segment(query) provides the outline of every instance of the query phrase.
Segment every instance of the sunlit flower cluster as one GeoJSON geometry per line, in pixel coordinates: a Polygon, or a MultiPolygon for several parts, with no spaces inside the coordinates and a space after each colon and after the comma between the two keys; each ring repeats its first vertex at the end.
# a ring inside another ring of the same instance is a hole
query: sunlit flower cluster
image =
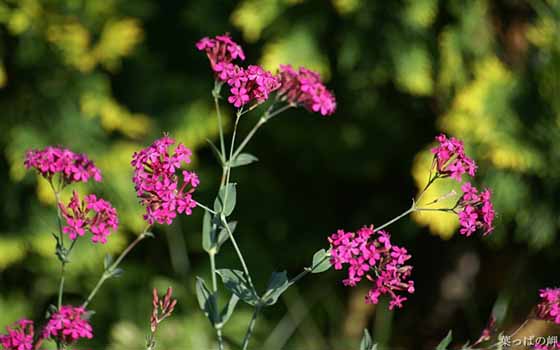
{"type": "Polygon", "coordinates": [[[493,224],[495,213],[491,199],[491,192],[487,189],[479,193],[478,189],[473,186],[467,181],[462,187],[463,195],[459,203],[460,210],[458,214],[460,226],[460,233],[468,237],[479,229],[484,236],[490,234],[494,229],[493,224]]]}
{"type": "Polygon", "coordinates": [[[334,96],[324,85],[321,81],[321,77],[318,73],[303,67],[296,70],[290,65],[280,65],[279,72],[281,87],[278,93],[282,98],[291,103],[302,106],[308,110],[314,112],[318,112],[325,116],[333,114],[336,108],[336,102],[334,96]]]}
{"type": "Polygon", "coordinates": [[[385,231],[375,231],[372,226],[365,226],[355,233],[339,230],[328,238],[331,245],[331,263],[335,269],[340,270],[347,265],[348,269],[347,278],[343,280],[344,286],[356,286],[364,277],[374,284],[366,297],[366,303],[377,304],[381,295],[387,295],[391,297],[388,309],[401,308],[407,298],[396,293],[405,292],[414,293],[414,282],[409,279],[412,271],[412,266],[404,264],[411,258],[406,249],[392,244],[390,234],[385,231]]]}
{"type": "Polygon", "coordinates": [[[259,66],[251,65],[245,69],[236,65],[230,64],[224,67],[220,73],[219,78],[226,82],[229,86],[231,94],[227,100],[236,107],[239,108],[251,102],[256,103],[262,103],[267,100],[271,93],[280,87],[280,84],[277,77],[273,76],[270,72],[266,71],[259,66]]]}
{"type": "Polygon", "coordinates": [[[51,180],[56,173],[62,177],[64,184],[81,181],[86,182],[91,178],[98,182],[102,180],[101,172],[85,154],[77,154],[65,148],[48,146],[41,150],[29,150],[26,154],[24,164],[27,169],[34,168],[46,179],[51,180]]]}
{"type": "Polygon", "coordinates": [[[65,220],[66,224],[63,228],[63,232],[68,235],[72,241],[84,235],[87,230],[92,234],[92,243],[106,243],[111,231],[116,231],[118,227],[118,218],[116,209],[111,204],[111,203],[92,194],[88,195],[82,200],[75,190],[71,199],[68,205],[59,204],[62,216],[65,220]]]}
{"type": "Polygon", "coordinates": [[[540,294],[541,302],[537,306],[537,316],[541,319],[548,320],[560,325],[560,288],[547,288],[540,290],[540,294]]]}
{"type": "Polygon", "coordinates": [[[439,145],[430,151],[435,155],[435,166],[438,174],[443,177],[447,177],[449,176],[461,183],[462,175],[466,173],[471,176],[475,176],[477,167],[474,161],[465,154],[463,142],[453,137],[448,139],[446,135],[442,134],[436,137],[436,139],[439,143],[439,145]]]}
{"type": "Polygon", "coordinates": [[[192,197],[193,190],[199,185],[199,179],[196,173],[181,169],[182,165],[190,163],[192,152],[180,142],[172,153],[171,146],[176,142],[166,135],[145,149],[134,153],[131,164],[134,168],[133,180],[137,195],[141,203],[146,209],[144,219],[149,223],[171,224],[177,213],[191,215],[196,203],[192,197]],[[180,175],[176,174],[180,170],[180,175]]]}
{"type": "Polygon", "coordinates": [[[66,344],[70,344],[80,339],[89,339],[93,338],[92,328],[89,322],[86,318],[86,310],[81,307],[74,307],[70,305],[66,305],[61,307],[58,311],[52,314],[44,328],[42,336],[44,339],[51,338],[60,341],[66,344]]]}
{"type": "Polygon", "coordinates": [[[14,323],[13,325],[6,327],[7,334],[0,334],[0,344],[4,350],[29,350],[33,349],[34,335],[34,328],[33,321],[24,319],[22,319],[14,323]]]}
{"type": "Polygon", "coordinates": [[[259,66],[251,65],[246,68],[240,67],[232,62],[236,59],[246,59],[240,46],[236,43],[227,34],[209,38],[202,38],[196,45],[197,49],[206,52],[217,79],[228,84],[230,95],[227,100],[238,109],[249,103],[259,104],[267,100],[272,92],[277,91],[277,99],[296,106],[301,106],[312,112],[316,112],[325,116],[333,114],[336,108],[336,101],[334,95],[324,86],[318,73],[303,67],[296,70],[289,65],[280,65],[278,74],[274,75],[259,66]]]}

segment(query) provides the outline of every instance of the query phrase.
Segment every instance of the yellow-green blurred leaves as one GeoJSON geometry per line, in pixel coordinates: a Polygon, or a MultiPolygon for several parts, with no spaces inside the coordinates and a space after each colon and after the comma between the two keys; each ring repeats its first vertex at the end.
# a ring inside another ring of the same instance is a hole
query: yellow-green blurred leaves
{"type": "Polygon", "coordinates": [[[29,29],[33,23],[42,13],[41,4],[39,0],[27,0],[11,1],[9,0],[4,3],[0,3],[0,23],[4,23],[10,32],[15,35],[21,34],[29,29]]]}
{"type": "Polygon", "coordinates": [[[231,20],[233,24],[243,32],[244,39],[250,42],[253,42],[259,39],[263,30],[280,14],[286,6],[287,1],[283,0],[243,0],[238,6],[231,15],[231,20]]]}
{"type": "Polygon", "coordinates": [[[143,38],[143,32],[138,20],[129,18],[118,20],[109,20],[104,26],[99,41],[93,51],[94,57],[103,65],[110,70],[117,68],[120,63],[120,59],[130,54],[134,48],[143,38]]]}
{"type": "Polygon", "coordinates": [[[430,54],[424,46],[420,43],[416,43],[411,45],[405,45],[394,51],[395,79],[397,84],[402,90],[415,95],[430,95],[433,89],[432,70],[432,66],[430,54]]]}
{"type": "Polygon", "coordinates": [[[117,130],[132,138],[137,138],[146,134],[150,127],[150,119],[145,115],[131,113],[128,109],[121,105],[114,99],[110,95],[106,95],[102,93],[87,92],[82,95],[80,103],[83,114],[88,117],[96,117],[100,118],[101,124],[107,131],[113,131],[117,130]]]}
{"type": "Polygon", "coordinates": [[[413,27],[418,28],[427,28],[432,24],[436,17],[437,13],[438,1],[436,0],[407,0],[404,14],[404,18],[407,23],[413,27]]]}
{"type": "MultiPolygon", "coordinates": [[[[429,228],[431,232],[445,239],[450,238],[454,233],[458,227],[458,220],[455,214],[444,212],[429,212],[425,211],[417,212],[412,213],[412,218],[418,223],[429,228]]],[[[453,191],[460,194],[460,185],[454,180],[448,178],[435,181],[425,193],[417,204],[418,207],[427,207],[426,205],[431,202],[442,197],[446,197],[437,203],[429,206],[429,208],[453,208],[457,199],[457,195],[449,195],[453,191]]],[[[433,156],[428,148],[418,154],[415,158],[412,169],[412,174],[417,187],[419,191],[425,187],[430,175],[430,169],[432,164],[433,156]]]]}
{"type": "Polygon", "coordinates": [[[345,15],[353,13],[359,9],[363,0],[332,0],[332,3],[335,8],[340,15],[345,15]]]}
{"type": "Polygon", "coordinates": [[[54,23],[49,25],[46,33],[48,41],[52,43],[59,48],[65,62],[82,72],[90,72],[97,64],[101,64],[110,69],[116,69],[122,58],[130,54],[135,46],[142,40],[143,33],[138,20],[127,18],[116,20],[109,20],[105,23],[101,32],[100,37],[96,44],[92,44],[91,33],[87,28],[75,19],[69,18],[60,23],[54,23]]]}
{"type": "Polygon", "coordinates": [[[483,156],[488,159],[497,167],[525,171],[537,171],[541,166],[541,160],[537,152],[532,150],[517,137],[522,127],[515,112],[511,108],[511,100],[515,94],[516,81],[510,71],[495,57],[491,56],[479,61],[474,70],[474,79],[459,91],[453,101],[449,112],[441,119],[440,123],[443,129],[460,138],[464,138],[475,141],[483,146],[484,152],[483,156]]]}
{"type": "Polygon", "coordinates": [[[318,71],[322,76],[324,80],[328,80],[330,76],[330,72],[328,59],[321,52],[317,46],[317,42],[314,38],[312,33],[308,29],[301,27],[293,28],[293,29],[280,38],[271,41],[266,44],[263,50],[264,53],[261,62],[265,69],[275,72],[278,68],[279,64],[284,64],[289,63],[296,68],[302,66],[318,71]]]}
{"type": "MultiPolygon", "coordinates": [[[[187,105],[179,112],[180,120],[173,130],[173,137],[179,142],[184,143],[187,147],[194,148],[205,145],[207,139],[212,139],[218,135],[219,131],[217,123],[217,118],[215,110],[205,101],[194,101],[187,105]]],[[[228,127],[230,119],[227,113],[228,109],[222,107],[222,120],[226,129],[228,127]]]]}
{"type": "Polygon", "coordinates": [[[439,44],[440,62],[438,78],[438,84],[442,93],[446,95],[450,93],[449,89],[458,85],[462,85],[466,80],[466,71],[465,63],[462,56],[462,47],[460,35],[455,28],[446,28],[440,35],[438,43],[439,44]]]}
{"type": "MultiPolygon", "coordinates": [[[[4,233],[0,234],[0,271],[5,269],[12,264],[17,262],[21,260],[25,255],[26,251],[25,246],[21,239],[13,237],[4,233]]],[[[4,309],[0,307],[0,311],[4,309]]]]}

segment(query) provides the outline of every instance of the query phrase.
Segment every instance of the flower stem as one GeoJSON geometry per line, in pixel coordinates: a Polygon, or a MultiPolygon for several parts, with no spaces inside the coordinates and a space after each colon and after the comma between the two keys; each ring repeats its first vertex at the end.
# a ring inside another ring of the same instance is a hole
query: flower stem
{"type": "Polygon", "coordinates": [[[247,350],[249,343],[251,337],[255,327],[257,317],[260,311],[260,307],[256,306],[249,324],[248,329],[243,341],[242,346],[242,350],[247,350]]]}
{"type": "Polygon", "coordinates": [[[237,243],[224,217],[222,217],[222,222],[224,227],[225,227],[231,241],[237,254],[241,264],[244,272],[251,287],[251,288],[255,289],[249,272],[243,256],[237,243]]]}
{"type": "Polygon", "coordinates": [[[208,207],[204,205],[197,201],[195,201],[195,204],[205,210],[214,215],[216,214],[216,212],[208,207]]]}
{"type": "Polygon", "coordinates": [[[220,92],[222,84],[222,83],[217,80],[215,80],[215,85],[212,94],[214,101],[216,111],[218,120],[219,133],[220,139],[220,145],[221,149],[222,157],[225,158],[225,146],[223,129],[222,118],[219,104],[220,92]]]}
{"type": "Polygon", "coordinates": [[[296,283],[301,279],[310,273],[317,267],[319,266],[328,259],[331,257],[329,255],[325,255],[320,261],[310,267],[303,268],[305,269],[297,275],[288,282],[288,287],[289,287],[296,283]]]}
{"type": "Polygon", "coordinates": [[[62,305],[63,295],[64,286],[65,282],[65,267],[66,263],[62,261],[61,266],[61,275],[59,284],[58,295],[58,300],[57,304],[59,311],[62,305]]]}
{"type": "Polygon", "coordinates": [[[413,205],[407,210],[396,217],[392,219],[378,227],[374,229],[374,232],[377,232],[390,225],[401,219],[411,213],[416,210],[414,202],[413,205]]]}
{"type": "Polygon", "coordinates": [[[144,231],[131,243],[127,247],[120,255],[114,263],[104,271],[102,275],[98,281],[96,285],[82,305],[83,309],[87,307],[97,293],[105,281],[110,278],[115,270],[123,260],[137,244],[145,238],[149,236],[147,232],[151,225],[148,225],[144,231]]]}

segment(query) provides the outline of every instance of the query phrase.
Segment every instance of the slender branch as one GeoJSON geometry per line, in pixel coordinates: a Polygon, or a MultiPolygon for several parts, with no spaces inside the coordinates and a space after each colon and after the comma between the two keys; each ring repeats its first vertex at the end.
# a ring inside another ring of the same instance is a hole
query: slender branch
{"type": "Polygon", "coordinates": [[[225,227],[231,241],[237,254],[242,266],[244,272],[246,276],[251,287],[254,289],[254,286],[249,272],[243,256],[235,239],[224,217],[221,218],[222,222],[224,227],[225,227]]]}
{"type": "Polygon", "coordinates": [[[257,317],[260,311],[260,307],[256,306],[249,324],[248,329],[243,341],[242,346],[242,350],[247,350],[251,336],[252,336],[255,326],[257,317]]]}
{"type": "Polygon", "coordinates": [[[225,156],[225,146],[223,129],[222,118],[219,104],[220,92],[222,84],[222,83],[217,80],[215,80],[215,85],[212,94],[214,101],[216,112],[217,114],[219,131],[220,141],[221,152],[223,159],[225,156]]]}
{"type": "Polygon", "coordinates": [[[214,215],[216,214],[216,212],[208,207],[195,200],[196,205],[200,207],[205,210],[214,215]]]}
{"type": "Polygon", "coordinates": [[[377,232],[390,225],[401,219],[411,213],[416,210],[414,202],[413,205],[407,210],[396,217],[392,219],[380,226],[374,229],[374,232],[377,232]]]}
{"type": "Polygon", "coordinates": [[[96,285],[82,305],[83,308],[86,308],[92,300],[106,280],[110,278],[116,269],[122,261],[130,252],[137,244],[145,238],[149,236],[148,231],[151,225],[148,225],[144,231],[124,250],[113,264],[105,270],[96,285]]]}

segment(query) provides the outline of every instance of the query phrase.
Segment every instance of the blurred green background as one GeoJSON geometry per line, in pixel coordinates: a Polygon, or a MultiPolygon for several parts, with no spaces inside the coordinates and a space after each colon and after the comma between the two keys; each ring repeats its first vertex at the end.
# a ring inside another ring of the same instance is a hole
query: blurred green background
{"type": "MultiPolygon", "coordinates": [[[[87,152],[103,171],[104,182],[80,187],[104,196],[118,208],[122,225],[107,246],[78,245],[70,265],[66,301],[78,303],[97,281],[106,252],[118,253],[142,229],[141,210],[134,195],[129,164],[132,153],[167,131],[196,152],[193,165],[203,181],[195,197],[204,204],[212,202],[221,174],[205,139],[216,140],[218,129],[210,93],[214,81],[205,56],[193,47],[198,38],[228,32],[244,47],[249,63],[259,63],[272,70],[280,63],[306,66],[320,71],[338,99],[338,112],[329,119],[295,109],[265,125],[248,148],[261,162],[235,170],[232,179],[238,183],[237,236],[258,286],[264,286],[271,271],[286,269],[292,277],[308,265],[313,252],[327,245],[326,237],[340,227],[351,231],[365,224],[380,224],[408,208],[411,199],[427,177],[432,137],[443,131],[465,140],[468,151],[480,165],[477,183],[492,187],[498,215],[495,234],[488,238],[457,236],[455,218],[446,215],[409,217],[390,228],[395,241],[412,251],[417,290],[403,309],[392,313],[362,303],[368,287],[348,289],[341,286],[342,272],[332,271],[307,278],[286,294],[275,308],[267,309],[258,323],[254,341],[255,349],[356,349],[363,328],[370,327],[376,341],[394,348],[430,349],[452,328],[458,343],[476,339],[492,311],[506,330],[523,321],[537,300],[537,289],[560,284],[558,237],[560,197],[560,0],[420,0],[398,1],[364,0],[246,0],[240,1],[116,0],[0,0],[0,8],[0,280],[0,328],[22,317],[41,319],[47,306],[55,300],[59,267],[50,233],[56,230],[54,201],[46,182],[22,167],[25,149],[57,143],[78,152],[87,152]]],[[[209,278],[207,256],[201,247],[201,209],[193,215],[179,219],[170,227],[157,226],[155,240],[145,242],[124,262],[125,276],[108,282],[92,305],[96,339],[84,345],[94,349],[142,349],[149,324],[151,288],[173,286],[179,303],[176,315],[160,329],[160,349],[213,349],[213,330],[198,308],[194,294],[194,275],[209,278]]],[[[252,311],[241,303],[225,331],[226,337],[239,342],[252,311]]],[[[217,260],[218,267],[239,267],[229,243],[217,260]]],[[[250,114],[240,125],[245,134],[259,116],[250,114]]],[[[433,195],[453,184],[448,181],[434,189],[433,195]]],[[[233,109],[225,107],[229,131],[233,109]]]]}

